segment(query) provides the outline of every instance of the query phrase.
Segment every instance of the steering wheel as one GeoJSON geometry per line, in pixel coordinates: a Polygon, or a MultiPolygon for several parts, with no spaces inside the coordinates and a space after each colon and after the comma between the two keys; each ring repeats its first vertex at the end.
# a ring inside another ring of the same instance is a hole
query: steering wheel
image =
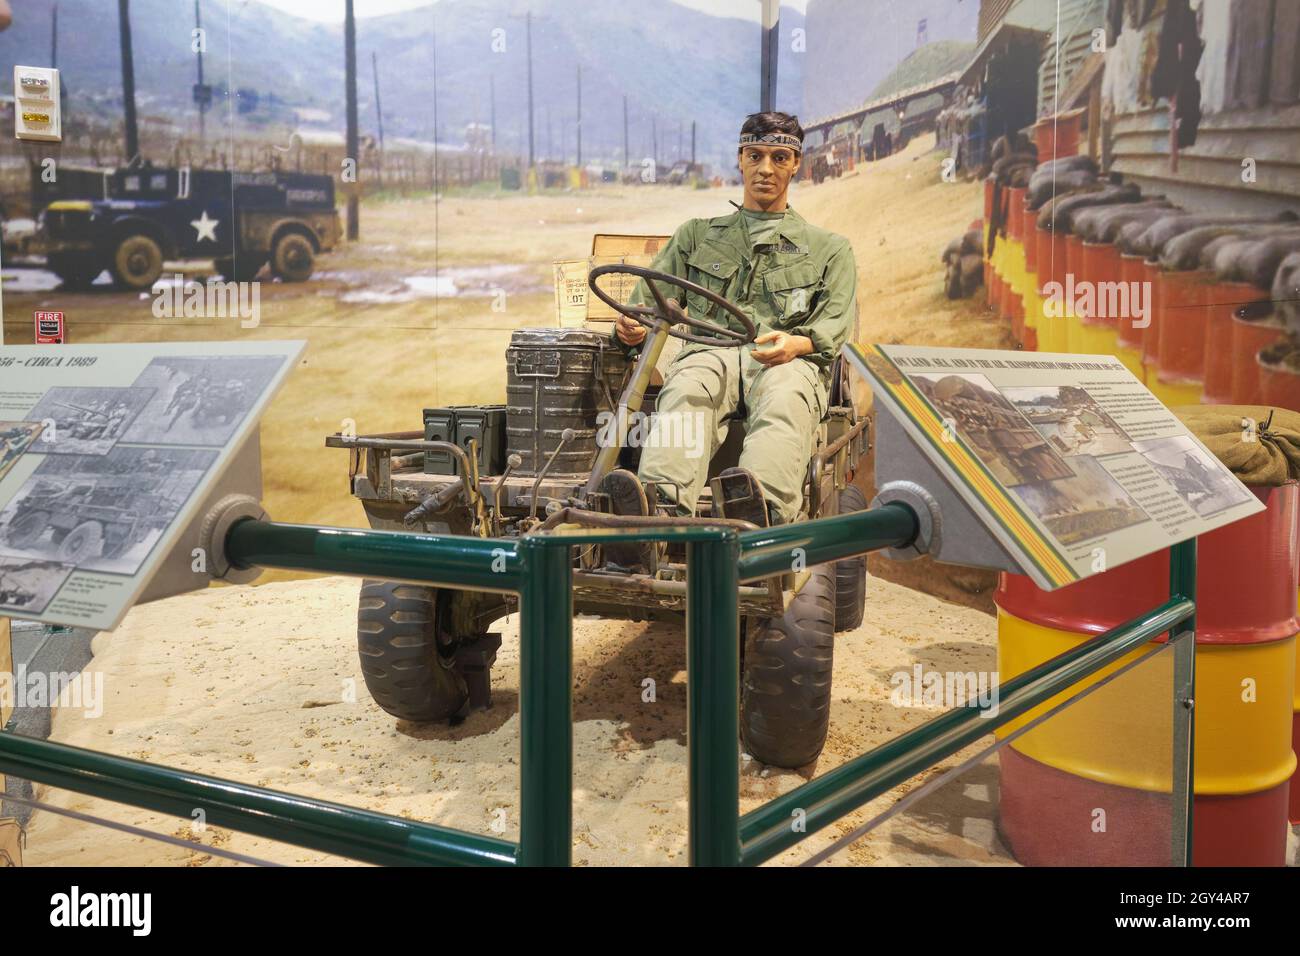
{"type": "Polygon", "coordinates": [[[741,309],[720,295],[698,284],[671,274],[642,267],[615,263],[599,266],[589,272],[588,284],[594,294],[608,306],[652,331],[660,318],[669,324],[669,334],[685,341],[709,345],[736,347],[752,342],[758,333],[754,324],[741,309]],[[737,319],[746,331],[742,332],[689,315],[672,299],[665,299],[656,286],[656,281],[662,281],[697,295],[720,306],[737,319]],[[654,297],[657,307],[627,305],[617,301],[598,286],[596,279],[609,274],[629,275],[644,279],[654,297]],[[696,334],[678,326],[684,326],[705,334],[696,334]]]}

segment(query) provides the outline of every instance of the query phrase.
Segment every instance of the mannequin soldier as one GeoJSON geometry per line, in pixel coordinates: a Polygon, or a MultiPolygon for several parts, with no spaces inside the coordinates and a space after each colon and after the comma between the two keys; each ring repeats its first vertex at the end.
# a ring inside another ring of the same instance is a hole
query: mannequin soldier
{"type": "MultiPolygon", "coordinates": [[[[655,411],[659,424],[673,416],[699,415],[706,435],[705,454],[689,457],[684,449],[652,438],[643,449],[638,477],[622,469],[611,473],[602,485],[618,514],[647,514],[650,510],[642,482],[655,481],[661,500],[652,504],[666,514],[692,515],[712,457],[727,433],[726,417],[744,419],[746,431],[739,467],[723,472],[724,514],[763,525],[792,521],[800,512],[805,474],[818,426],[828,406],[831,364],[853,332],[856,316],[856,265],[847,239],[808,223],[787,203],[788,186],[799,170],[804,132],[795,117],[777,111],[749,115],[741,128],[737,157],[744,184],[743,204],[731,214],[710,219],[691,219],[678,228],[651,268],[688,279],[722,295],[747,313],[759,333],[752,344],[734,348],[687,343],[668,367],[655,411]]],[[[687,312],[742,331],[734,317],[700,297],[686,293],[687,312]]],[[[643,343],[647,329],[620,314],[614,331],[617,341],[632,350],[643,343]]],[[[629,302],[642,306],[651,297],[642,280],[629,302]]]]}

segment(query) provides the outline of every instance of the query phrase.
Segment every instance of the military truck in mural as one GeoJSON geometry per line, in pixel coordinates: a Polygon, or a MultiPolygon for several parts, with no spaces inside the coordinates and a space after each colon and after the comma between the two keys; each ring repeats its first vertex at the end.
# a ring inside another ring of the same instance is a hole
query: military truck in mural
{"type": "Polygon", "coordinates": [[[284,281],[303,282],[313,275],[316,255],[334,249],[342,235],[331,176],[277,172],[255,173],[156,167],[146,163],[104,173],[100,198],[56,198],[38,216],[36,247],[45,253],[48,266],[70,289],[86,288],[107,268],[118,288],[147,291],[157,281],[167,260],[211,259],[224,280],[249,281],[269,262],[272,274],[284,281]]]}

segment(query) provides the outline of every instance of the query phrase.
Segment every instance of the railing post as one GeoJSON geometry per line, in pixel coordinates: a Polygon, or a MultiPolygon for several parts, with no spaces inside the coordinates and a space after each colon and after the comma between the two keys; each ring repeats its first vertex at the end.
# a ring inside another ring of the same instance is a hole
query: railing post
{"type": "Polygon", "coordinates": [[[561,540],[533,537],[522,539],[519,546],[523,557],[523,582],[520,592],[520,619],[521,809],[519,863],[532,866],[568,866],[571,862],[572,838],[572,589],[569,545],[561,540]]]}
{"type": "Polygon", "coordinates": [[[687,645],[689,806],[688,840],[690,865],[734,866],[740,863],[738,710],[739,680],[739,618],[737,601],[739,544],[736,533],[725,530],[715,540],[695,541],[687,545],[688,576],[686,617],[687,645]]]}
{"type": "MultiPolygon", "coordinates": [[[[1169,641],[1173,644],[1174,666],[1172,695],[1173,719],[1171,807],[1171,863],[1176,866],[1190,866],[1192,862],[1194,782],[1195,672],[1195,614],[1169,630],[1169,641]]],[[[1170,547],[1170,598],[1181,597],[1194,602],[1196,598],[1197,539],[1193,538],[1170,547]]]]}

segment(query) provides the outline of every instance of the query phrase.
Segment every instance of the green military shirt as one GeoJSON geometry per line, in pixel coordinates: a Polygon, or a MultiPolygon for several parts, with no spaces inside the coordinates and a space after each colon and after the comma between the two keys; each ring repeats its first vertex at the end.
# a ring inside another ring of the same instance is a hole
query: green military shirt
{"type": "MultiPolygon", "coordinates": [[[[856,330],[856,266],[851,246],[846,238],[808,223],[789,205],[782,215],[738,208],[735,213],[710,219],[691,219],[678,228],[650,268],[679,276],[714,291],[742,309],[754,324],[758,335],[774,330],[809,337],[815,351],[804,357],[821,369],[823,380],[828,380],[831,363],[856,330]]],[[[743,331],[743,326],[729,313],[700,296],[662,285],[660,290],[680,301],[684,293],[688,314],[743,331]]],[[[642,280],[631,295],[629,304],[653,304],[653,298],[642,280]]],[[[692,351],[705,346],[688,343],[682,351],[692,351]]]]}

